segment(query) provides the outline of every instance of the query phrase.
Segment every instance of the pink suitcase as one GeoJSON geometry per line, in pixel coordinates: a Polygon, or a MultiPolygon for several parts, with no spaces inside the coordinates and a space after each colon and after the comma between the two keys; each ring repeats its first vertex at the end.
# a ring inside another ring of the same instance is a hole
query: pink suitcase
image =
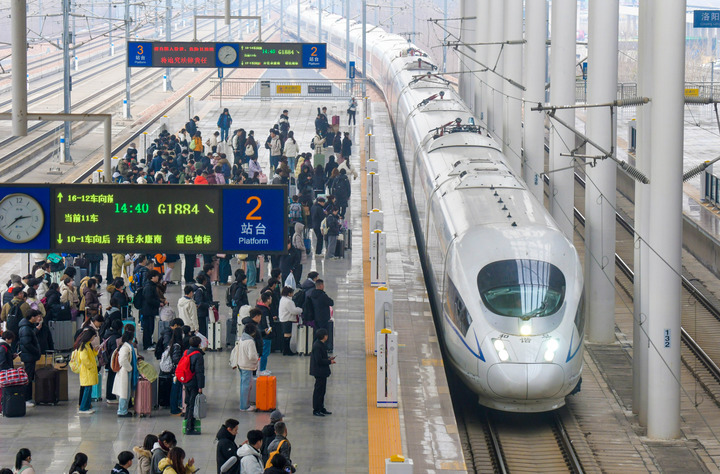
{"type": "Polygon", "coordinates": [[[136,389],[135,402],[135,413],[141,417],[150,416],[153,404],[152,385],[147,379],[141,377],[138,382],[136,389]]]}

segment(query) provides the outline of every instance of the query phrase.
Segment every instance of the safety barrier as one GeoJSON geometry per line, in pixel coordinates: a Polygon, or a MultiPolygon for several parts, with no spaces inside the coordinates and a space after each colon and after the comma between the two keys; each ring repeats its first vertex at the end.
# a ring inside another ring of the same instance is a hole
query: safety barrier
{"type": "Polygon", "coordinates": [[[235,78],[228,78],[224,79],[211,79],[211,99],[269,99],[275,98],[290,99],[325,98],[336,98],[345,99],[362,96],[362,81],[354,80],[314,80],[272,79],[262,80],[235,78]]]}

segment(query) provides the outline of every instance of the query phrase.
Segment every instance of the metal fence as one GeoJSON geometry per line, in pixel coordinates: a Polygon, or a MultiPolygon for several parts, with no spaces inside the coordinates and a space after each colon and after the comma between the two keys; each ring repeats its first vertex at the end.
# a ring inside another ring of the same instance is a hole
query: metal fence
{"type": "MultiPolygon", "coordinates": [[[[718,82],[685,82],[686,95],[690,97],[711,98],[716,98],[720,99],[720,81],[718,82]]],[[[638,97],[637,83],[618,83],[617,88],[617,99],[621,100],[638,97]]],[[[587,99],[587,81],[583,80],[576,80],[576,103],[585,103],[587,99]]]]}
{"type": "Polygon", "coordinates": [[[233,78],[215,79],[211,80],[212,93],[210,99],[252,99],[267,100],[277,98],[287,99],[332,98],[346,99],[352,97],[361,98],[363,89],[362,80],[277,80],[271,79],[263,80],[233,78]]]}

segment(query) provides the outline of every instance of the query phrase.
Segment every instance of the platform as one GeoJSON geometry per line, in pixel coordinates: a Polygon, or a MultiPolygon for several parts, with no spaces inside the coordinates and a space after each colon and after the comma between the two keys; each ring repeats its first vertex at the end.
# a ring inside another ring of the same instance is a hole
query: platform
{"type": "MultiPolygon", "coordinates": [[[[292,447],[292,462],[299,464],[299,472],[354,473],[378,472],[372,468],[369,453],[389,457],[379,442],[379,435],[368,427],[368,413],[375,405],[375,399],[369,399],[365,389],[369,376],[374,376],[374,356],[367,353],[364,305],[371,304],[364,297],[363,248],[368,240],[362,228],[361,182],[353,180],[350,217],[353,230],[352,249],[347,251],[345,260],[333,261],[313,257],[302,273],[317,270],[326,283],[326,290],[335,302],[336,335],[335,352],[338,361],[328,382],[326,405],[334,414],[324,418],[312,417],[311,399],[314,380],[308,375],[309,357],[284,357],[278,352],[270,356],[268,367],[278,379],[278,407],[285,415],[292,447]]],[[[106,471],[114,464],[117,453],[140,444],[146,434],[170,430],[178,436],[179,444],[204,472],[216,472],[214,435],[225,418],[235,418],[241,421],[237,442],[243,442],[246,431],[267,425],[270,413],[244,413],[239,411],[239,374],[228,367],[229,351],[206,354],[208,418],[203,420],[203,436],[186,439],[180,434],[181,419],[170,416],[167,409],[156,411],[148,418],[117,419],[115,406],[95,401],[96,414],[88,416],[77,416],[78,377],[69,373],[70,400],[55,407],[40,406],[29,409],[25,418],[0,420],[0,466],[10,466],[19,447],[28,447],[33,453],[33,464],[38,472],[65,472],[76,452],[86,452],[90,458],[88,469],[92,472],[106,471]]],[[[387,244],[391,286],[396,292],[395,320],[401,335],[400,409],[391,409],[401,420],[396,430],[383,433],[399,442],[402,452],[414,460],[416,472],[465,472],[463,456],[421,271],[397,161],[389,155],[381,165],[383,187],[387,185],[386,223],[391,236],[387,244]]],[[[330,114],[347,109],[345,101],[293,101],[279,102],[238,101],[222,103],[231,110],[234,121],[232,128],[254,129],[261,144],[282,110],[288,108],[292,128],[302,151],[308,151],[314,129],[315,107],[327,105],[330,114]]],[[[388,115],[382,104],[376,104],[372,110],[377,116],[375,132],[385,150],[394,150],[388,115]]],[[[219,111],[216,103],[196,103],[203,137],[213,130],[219,111]]],[[[25,257],[3,255],[0,261],[0,275],[15,273],[24,265],[25,257]]],[[[359,169],[360,155],[360,125],[354,129],[352,164],[359,169]]],[[[214,299],[221,301],[221,321],[231,312],[224,304],[225,286],[213,286],[214,299]]],[[[170,131],[178,130],[187,119],[183,115],[170,116],[170,131]]],[[[182,285],[170,286],[167,296],[175,306],[180,294],[182,285]]],[[[261,148],[260,161],[265,169],[268,165],[268,153],[261,148]]],[[[259,293],[258,289],[251,291],[250,300],[254,301],[259,293]]],[[[147,357],[157,366],[152,354],[140,351],[147,357]]]]}

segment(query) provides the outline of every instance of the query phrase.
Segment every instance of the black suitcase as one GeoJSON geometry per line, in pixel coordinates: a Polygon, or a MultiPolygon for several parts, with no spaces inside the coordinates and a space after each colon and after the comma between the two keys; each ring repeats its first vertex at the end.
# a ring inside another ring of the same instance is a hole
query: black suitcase
{"type": "MultiPolygon", "coordinates": [[[[339,240],[339,238],[336,242],[335,257],[344,258],[344,253],[345,249],[344,240],[339,240]]],[[[339,236],[344,234],[341,234],[337,237],[341,237],[339,236]]]]}
{"type": "Polygon", "coordinates": [[[226,322],[226,347],[234,347],[237,337],[237,315],[227,319],[226,322]]]}
{"type": "Polygon", "coordinates": [[[351,249],[352,247],[352,240],[351,242],[352,237],[352,233],[351,229],[347,229],[345,232],[344,242],[345,244],[345,249],[351,249]]]}
{"type": "Polygon", "coordinates": [[[34,396],[36,404],[58,405],[60,397],[60,371],[54,368],[52,364],[52,356],[45,356],[46,364],[44,367],[37,367],[35,374],[35,391],[34,396]],[[51,364],[47,364],[48,360],[51,364]]]}
{"type": "Polygon", "coordinates": [[[158,378],[158,396],[157,398],[159,407],[170,407],[170,395],[172,387],[173,381],[173,374],[161,374],[158,378]]]}
{"type": "Polygon", "coordinates": [[[7,386],[2,389],[2,408],[4,417],[23,417],[26,413],[25,397],[26,385],[17,385],[15,386],[7,386]]]}
{"type": "Polygon", "coordinates": [[[272,329],[271,336],[272,336],[271,343],[271,352],[283,352],[284,338],[281,322],[272,322],[271,325],[272,329]]]}

